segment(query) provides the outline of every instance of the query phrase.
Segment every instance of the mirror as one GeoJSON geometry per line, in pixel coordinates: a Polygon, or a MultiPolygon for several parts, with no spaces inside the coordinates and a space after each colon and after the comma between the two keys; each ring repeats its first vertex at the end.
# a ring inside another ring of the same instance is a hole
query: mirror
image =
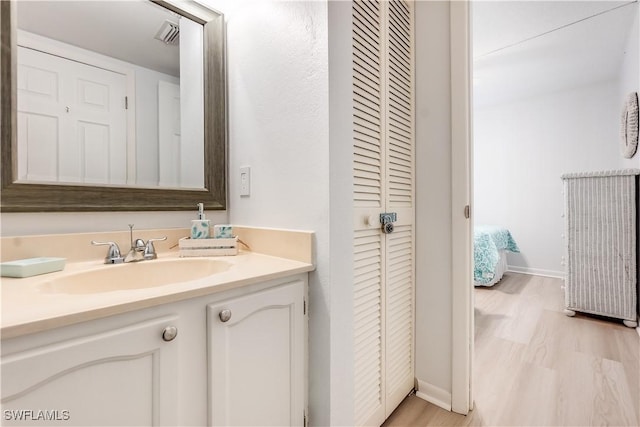
{"type": "Polygon", "coordinates": [[[223,16],[192,1],[136,0],[121,2],[99,1],[88,2],[0,2],[0,61],[2,68],[1,95],[2,211],[191,210],[196,202],[204,201],[206,209],[226,209],[226,114],[223,16]],[[90,32],[71,34],[68,30],[73,27],[90,32]],[[98,20],[82,13],[98,14],[98,20]],[[123,16],[134,16],[128,24],[123,16]]]}

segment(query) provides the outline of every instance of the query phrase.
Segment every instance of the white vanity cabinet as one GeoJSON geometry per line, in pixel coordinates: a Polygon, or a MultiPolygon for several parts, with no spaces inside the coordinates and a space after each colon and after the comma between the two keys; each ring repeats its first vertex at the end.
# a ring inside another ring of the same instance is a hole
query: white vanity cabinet
{"type": "Polygon", "coordinates": [[[304,425],[307,405],[306,359],[307,321],[306,309],[307,275],[303,273],[229,289],[153,306],[143,304],[146,308],[8,339],[2,340],[1,387],[2,425],[81,425],[86,426],[151,425],[304,425]],[[171,327],[177,328],[177,336],[171,340],[171,327]],[[27,421],[14,421],[21,416],[27,421]]]}
{"type": "Polygon", "coordinates": [[[2,383],[1,397],[3,425],[78,425],[82,426],[101,425],[177,425],[177,420],[178,348],[176,342],[166,341],[162,337],[171,338],[171,327],[176,327],[177,316],[165,316],[109,330],[94,331],[100,329],[99,320],[70,331],[78,336],[69,338],[69,329],[48,331],[44,345],[39,345],[45,335],[27,336],[14,339],[8,345],[21,350],[7,354],[3,351],[1,367],[2,383]]]}
{"type": "Polygon", "coordinates": [[[306,323],[305,284],[301,279],[287,284],[233,299],[212,303],[207,306],[209,378],[210,401],[209,406],[210,425],[217,426],[276,426],[303,425],[306,419],[305,410],[305,351],[306,323]]]}

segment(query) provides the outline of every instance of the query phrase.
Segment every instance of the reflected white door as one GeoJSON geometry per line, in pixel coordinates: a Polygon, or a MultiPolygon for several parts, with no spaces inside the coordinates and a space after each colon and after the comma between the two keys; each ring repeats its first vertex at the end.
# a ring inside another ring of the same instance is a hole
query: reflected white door
{"type": "Polygon", "coordinates": [[[18,172],[20,180],[110,184],[125,184],[127,176],[127,157],[126,78],[122,74],[23,47],[18,47],[18,172]]]}
{"type": "Polygon", "coordinates": [[[180,187],[181,165],[181,130],[180,97],[180,86],[175,84],[164,81],[158,81],[158,123],[159,161],[159,185],[169,187],[180,187]]]}

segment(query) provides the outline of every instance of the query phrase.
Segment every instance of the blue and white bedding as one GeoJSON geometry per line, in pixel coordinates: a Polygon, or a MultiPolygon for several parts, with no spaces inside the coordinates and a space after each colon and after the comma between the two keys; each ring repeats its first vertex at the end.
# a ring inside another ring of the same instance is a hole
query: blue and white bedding
{"type": "Polygon", "coordinates": [[[499,267],[504,263],[504,251],[519,252],[519,248],[512,237],[510,231],[505,228],[496,226],[476,226],[474,230],[474,282],[475,286],[490,286],[498,282],[502,276],[504,269],[499,267]]]}

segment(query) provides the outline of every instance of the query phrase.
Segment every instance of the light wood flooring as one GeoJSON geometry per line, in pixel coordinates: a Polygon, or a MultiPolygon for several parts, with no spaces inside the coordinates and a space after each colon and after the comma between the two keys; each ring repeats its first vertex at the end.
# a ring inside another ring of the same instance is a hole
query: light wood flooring
{"type": "Polygon", "coordinates": [[[572,319],[562,313],[564,298],[563,281],[559,279],[512,273],[507,273],[500,283],[491,288],[475,288],[475,340],[474,377],[475,409],[465,416],[448,412],[413,395],[408,397],[383,425],[385,426],[640,426],[640,338],[636,330],[622,325],[621,321],[611,320],[578,314],[572,319]]]}

